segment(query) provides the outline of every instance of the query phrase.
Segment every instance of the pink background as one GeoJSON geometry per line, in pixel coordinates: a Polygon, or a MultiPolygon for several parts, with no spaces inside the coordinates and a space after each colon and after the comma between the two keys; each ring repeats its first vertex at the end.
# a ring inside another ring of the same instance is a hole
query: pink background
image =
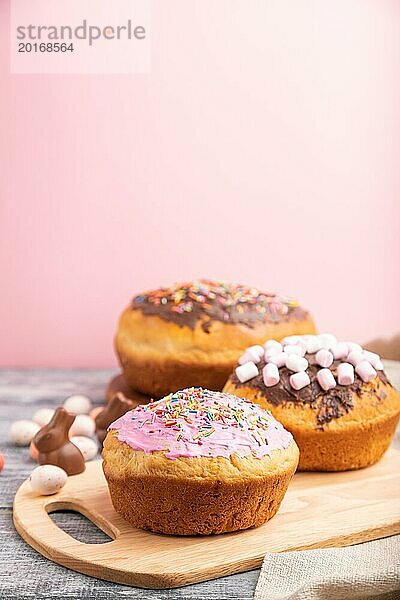
{"type": "Polygon", "coordinates": [[[149,75],[9,75],[8,2],[0,2],[1,202],[0,225],[1,294],[0,363],[4,365],[103,366],[114,364],[112,339],[118,314],[134,292],[178,280],[201,276],[237,280],[298,297],[314,314],[320,328],[361,342],[378,334],[395,333],[399,323],[398,292],[400,157],[400,2],[392,1],[345,0],[334,2],[247,0],[161,0],[152,2],[152,67],[149,75]]]}

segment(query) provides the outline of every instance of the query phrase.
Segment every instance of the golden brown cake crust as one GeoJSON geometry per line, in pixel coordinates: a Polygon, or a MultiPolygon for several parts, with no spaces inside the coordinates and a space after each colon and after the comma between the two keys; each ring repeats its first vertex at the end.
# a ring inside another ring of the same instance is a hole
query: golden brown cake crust
{"type": "Polygon", "coordinates": [[[250,457],[242,458],[232,455],[230,459],[201,457],[170,460],[161,452],[146,454],[118,441],[115,429],[107,434],[103,451],[103,467],[114,507],[126,520],[136,527],[162,533],[179,535],[212,534],[234,531],[258,526],[270,519],[277,511],[296,468],[298,460],[298,449],[293,440],[285,450],[274,450],[271,457],[266,456],[261,459],[250,457]]]}
{"type": "Polygon", "coordinates": [[[216,390],[221,390],[243,349],[250,345],[259,343],[268,338],[280,339],[287,335],[309,333],[315,333],[315,325],[309,313],[297,305],[285,301],[267,302],[271,297],[259,293],[251,297],[251,303],[240,302],[237,298],[230,312],[220,308],[216,300],[210,309],[203,309],[207,304],[192,301],[192,311],[179,313],[173,311],[175,307],[168,294],[168,303],[156,305],[148,302],[136,302],[137,298],[147,298],[147,295],[136,297],[121,315],[115,341],[115,347],[127,384],[145,394],[159,397],[188,386],[200,386],[216,390]],[[256,305],[264,311],[261,319],[256,310],[256,305]],[[277,313],[271,313],[269,307],[277,305],[277,313]]]}

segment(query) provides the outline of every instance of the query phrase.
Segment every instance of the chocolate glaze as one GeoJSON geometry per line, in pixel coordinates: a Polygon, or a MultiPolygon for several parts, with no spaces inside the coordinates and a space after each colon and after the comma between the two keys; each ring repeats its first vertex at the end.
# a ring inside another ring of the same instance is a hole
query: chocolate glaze
{"type": "Polygon", "coordinates": [[[103,410],[98,414],[95,420],[96,430],[96,434],[101,444],[102,444],[106,436],[108,427],[115,421],[136,406],[135,404],[124,396],[123,393],[119,392],[113,396],[113,397],[103,410]]]}
{"type": "Polygon", "coordinates": [[[38,461],[40,465],[49,464],[61,467],[69,475],[79,474],[85,470],[85,464],[83,456],[79,449],[73,443],[69,441],[68,433],[71,426],[75,419],[75,415],[68,412],[61,406],[55,412],[50,422],[39,430],[33,439],[33,443],[38,451],[38,461]]]}
{"type": "Polygon", "coordinates": [[[292,299],[279,297],[275,294],[261,292],[253,288],[248,288],[244,286],[204,280],[196,282],[186,283],[170,288],[163,288],[138,295],[132,299],[132,310],[141,310],[144,315],[157,316],[167,321],[171,321],[181,327],[187,326],[194,330],[197,322],[201,321],[201,326],[206,333],[210,333],[210,328],[213,321],[218,321],[235,324],[240,323],[252,329],[259,322],[269,322],[274,323],[305,318],[309,314],[292,299]]]}
{"type": "MultiPolygon", "coordinates": [[[[300,406],[308,405],[315,411],[316,419],[316,428],[323,429],[323,426],[331,421],[340,417],[349,412],[354,407],[353,394],[361,395],[364,383],[356,373],[353,385],[345,386],[337,384],[335,388],[325,392],[318,383],[316,376],[321,367],[316,364],[315,354],[306,354],[305,358],[310,362],[307,371],[311,383],[300,390],[296,390],[291,387],[289,379],[293,372],[285,367],[279,368],[280,382],[272,387],[266,387],[263,380],[262,370],[266,363],[263,359],[258,365],[259,375],[244,383],[241,383],[234,372],[230,378],[237,389],[248,387],[259,390],[272,405],[289,404],[300,406]]],[[[385,384],[391,385],[383,371],[377,371],[378,378],[385,384]]],[[[341,361],[337,360],[331,365],[330,369],[336,376],[336,370],[341,361]]],[[[380,393],[379,398],[383,399],[380,393]]]]}

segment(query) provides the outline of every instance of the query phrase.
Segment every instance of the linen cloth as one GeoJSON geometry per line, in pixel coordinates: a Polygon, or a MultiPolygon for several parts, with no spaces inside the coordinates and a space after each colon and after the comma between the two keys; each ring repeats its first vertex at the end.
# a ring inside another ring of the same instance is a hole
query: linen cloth
{"type": "MultiPolygon", "coordinates": [[[[400,600],[400,537],[398,535],[343,548],[333,548],[266,554],[254,595],[255,600],[400,600]]],[[[394,386],[400,390],[400,362],[385,360],[385,370],[394,386]]],[[[398,429],[394,445],[399,447],[400,433],[398,429]]]]}
{"type": "Polygon", "coordinates": [[[254,596],[255,600],[400,600],[400,536],[394,536],[343,548],[332,548],[267,554],[264,560],[254,596]]]}

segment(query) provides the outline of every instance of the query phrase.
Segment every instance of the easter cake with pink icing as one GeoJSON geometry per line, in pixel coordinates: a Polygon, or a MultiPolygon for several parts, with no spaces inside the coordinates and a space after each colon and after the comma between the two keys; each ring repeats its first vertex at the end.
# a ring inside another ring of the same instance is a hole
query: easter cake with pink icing
{"type": "Polygon", "coordinates": [[[215,392],[200,388],[190,388],[171,394],[160,400],[127,412],[110,426],[104,443],[103,466],[115,510],[135,527],[168,534],[185,535],[224,533],[258,526],[269,520],[277,511],[297,466],[299,452],[291,434],[267,411],[247,400],[227,393],[215,392]]]}
{"type": "Polygon", "coordinates": [[[331,334],[289,336],[280,341],[268,340],[263,344],[249,347],[239,359],[237,366],[224,387],[224,391],[239,394],[267,409],[292,433],[300,450],[299,470],[338,471],[365,467],[378,461],[390,445],[400,416],[400,395],[392,386],[385,374],[380,356],[364,349],[357,343],[339,341],[331,334]]]}

